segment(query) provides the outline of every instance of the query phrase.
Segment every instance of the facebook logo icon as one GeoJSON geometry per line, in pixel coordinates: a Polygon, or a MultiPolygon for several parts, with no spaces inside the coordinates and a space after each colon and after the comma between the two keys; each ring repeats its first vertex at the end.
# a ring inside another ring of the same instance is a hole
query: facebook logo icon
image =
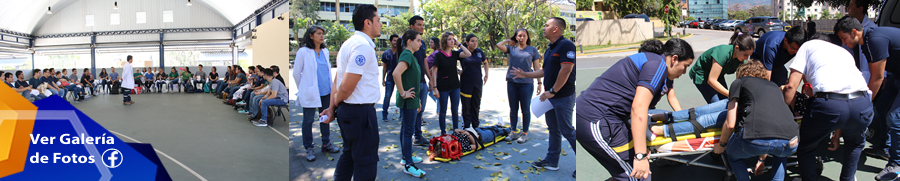
{"type": "Polygon", "coordinates": [[[104,165],[109,168],[115,168],[122,164],[123,158],[124,158],[122,154],[119,150],[112,148],[110,148],[103,152],[101,160],[103,160],[104,165]]]}

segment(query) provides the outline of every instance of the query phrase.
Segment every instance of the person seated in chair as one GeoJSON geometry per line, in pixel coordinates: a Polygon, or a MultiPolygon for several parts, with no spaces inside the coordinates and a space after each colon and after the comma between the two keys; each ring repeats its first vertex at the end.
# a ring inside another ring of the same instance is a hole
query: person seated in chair
{"type": "Polygon", "coordinates": [[[34,86],[30,85],[29,81],[26,80],[23,72],[21,71],[16,71],[15,76],[17,77],[18,81],[15,82],[15,87],[16,89],[20,89],[24,88],[26,90],[20,93],[27,99],[29,98],[33,98],[33,101],[37,101],[47,97],[41,94],[35,92],[36,88],[34,86]],[[31,93],[34,92],[36,93],[31,93]]]}
{"type": "Polygon", "coordinates": [[[179,77],[178,79],[178,77],[179,75],[175,67],[173,67],[172,66],[171,71],[168,75],[169,85],[168,83],[169,88],[170,89],[168,89],[170,93],[174,93],[173,85],[178,84],[179,77]]]}
{"type": "MultiPolygon", "coordinates": [[[[189,68],[190,67],[185,67],[185,70],[180,74],[181,78],[182,88],[186,88],[189,87],[185,85],[190,84],[191,84],[191,80],[192,74],[189,68]]],[[[184,90],[184,92],[190,91],[188,90],[184,90]]]]}

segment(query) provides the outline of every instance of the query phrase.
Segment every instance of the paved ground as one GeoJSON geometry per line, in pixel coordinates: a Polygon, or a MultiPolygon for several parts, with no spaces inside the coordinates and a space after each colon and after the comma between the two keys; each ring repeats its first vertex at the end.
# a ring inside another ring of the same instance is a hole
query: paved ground
{"type": "MultiPolygon", "coordinates": [[[[593,80],[607,70],[610,66],[626,56],[636,53],[636,51],[579,57],[577,81],[576,87],[578,92],[582,91],[587,88],[593,80]]],[[[659,166],[651,164],[654,180],[695,180],[699,181],[712,180],[721,180],[724,176],[724,171],[702,167],[678,165],[672,166],[659,166]]],[[[694,37],[686,39],[692,46],[696,57],[709,48],[721,44],[727,44],[732,32],[728,31],[687,29],[688,33],[693,33],[694,37]]],[[[683,108],[697,107],[706,104],[689,77],[685,75],[675,81],[676,94],[683,108]]],[[[842,148],[834,152],[826,150],[827,143],[823,142],[818,151],[818,155],[825,159],[824,172],[819,180],[838,180],[842,161],[842,148]]],[[[599,180],[610,178],[610,174],[589,154],[581,154],[577,156],[577,167],[583,172],[578,172],[578,178],[595,178],[599,180]]],[[[856,175],[859,180],[871,180],[887,162],[876,157],[868,157],[864,155],[861,159],[856,175]]],[[[665,98],[657,105],[658,109],[672,110],[665,98]]],[[[699,162],[721,165],[719,162],[712,160],[710,155],[700,159],[699,162]]],[[[799,176],[796,167],[790,167],[787,172],[791,178],[799,176]]],[[[771,178],[767,173],[759,177],[754,177],[753,180],[767,180],[771,178]]],[[[734,75],[726,75],[726,81],[730,82],[734,80],[734,75]]],[[[579,153],[586,153],[579,143],[577,147],[579,153]]],[[[686,156],[682,158],[689,159],[696,156],[686,156]]]]}
{"type": "Polygon", "coordinates": [[[122,105],[122,95],[100,95],[82,103],[73,103],[74,106],[125,141],[151,143],[173,180],[284,180],[288,178],[288,160],[283,157],[289,153],[284,149],[287,144],[288,124],[279,117],[271,127],[256,127],[246,120],[245,116],[236,112],[210,94],[188,94],[184,93],[168,94],[147,93],[139,95],[131,95],[136,104],[128,106],[122,105]]]}
{"type": "MultiPolygon", "coordinates": [[[[475,152],[482,154],[484,160],[477,160],[475,155],[466,155],[462,160],[455,164],[439,162],[425,162],[416,165],[428,173],[421,180],[489,180],[494,178],[493,173],[502,172],[500,179],[509,178],[513,180],[576,180],[572,176],[576,161],[574,149],[570,147],[567,141],[563,138],[562,147],[567,156],[560,156],[560,170],[524,174],[520,172],[530,167],[529,161],[535,161],[545,157],[548,144],[547,140],[548,136],[547,127],[543,118],[532,118],[529,136],[530,140],[524,144],[501,142],[489,148],[494,150],[482,150],[475,152]],[[510,157],[503,160],[499,160],[489,152],[510,152],[510,157]],[[501,163],[502,165],[496,167],[488,164],[501,163]],[[523,151],[516,154],[513,149],[523,151]],[[484,168],[473,168],[477,166],[484,168]]],[[[342,153],[326,154],[316,148],[316,161],[310,162],[305,161],[306,151],[302,146],[302,138],[300,133],[302,118],[302,109],[292,105],[290,121],[290,180],[327,180],[332,179],[336,163],[342,153]]],[[[397,117],[395,105],[390,107],[389,122],[380,122],[382,106],[380,101],[375,107],[378,112],[380,135],[378,171],[377,180],[413,180],[417,179],[402,172],[400,162],[401,153],[400,148],[386,148],[395,145],[399,146],[399,136],[400,120],[393,120],[397,117]]],[[[481,116],[482,124],[495,123],[501,119],[504,124],[508,124],[509,107],[507,101],[505,78],[507,68],[491,68],[489,80],[485,87],[484,96],[482,101],[481,116]]],[[[439,124],[437,120],[427,118],[436,114],[434,102],[429,100],[426,106],[425,114],[426,120],[429,124],[423,127],[424,136],[439,134],[439,124]]],[[[331,140],[336,143],[342,143],[340,130],[334,122],[331,127],[331,140]]],[[[321,146],[319,125],[313,124],[314,144],[321,146]]],[[[418,157],[426,157],[426,147],[412,147],[418,157]]],[[[447,124],[451,124],[449,115],[447,124]]]]}

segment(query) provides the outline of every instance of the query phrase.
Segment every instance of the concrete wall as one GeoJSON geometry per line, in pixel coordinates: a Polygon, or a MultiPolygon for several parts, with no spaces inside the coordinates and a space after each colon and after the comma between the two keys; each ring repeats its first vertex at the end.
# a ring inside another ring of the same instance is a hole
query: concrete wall
{"type": "MultiPolygon", "coordinates": [[[[257,27],[257,31],[255,34],[258,38],[253,40],[252,45],[247,47],[248,49],[252,49],[252,61],[251,65],[263,65],[264,67],[268,67],[272,65],[276,65],[280,68],[282,73],[286,73],[289,68],[289,48],[288,19],[282,20],[275,19],[267,22],[257,27]]],[[[289,17],[288,13],[283,13],[282,17],[289,17]]]]}
{"type": "Polygon", "coordinates": [[[576,45],[606,45],[607,43],[616,44],[636,43],[648,39],[653,38],[653,23],[644,21],[643,19],[616,19],[612,20],[588,21],[576,22],[576,45]]]}

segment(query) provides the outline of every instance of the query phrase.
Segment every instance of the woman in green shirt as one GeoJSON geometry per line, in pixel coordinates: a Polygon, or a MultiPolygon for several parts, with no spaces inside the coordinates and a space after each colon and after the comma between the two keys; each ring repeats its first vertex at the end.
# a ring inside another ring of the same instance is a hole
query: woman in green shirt
{"type": "Polygon", "coordinates": [[[400,135],[402,158],[401,163],[404,167],[403,172],[418,177],[425,175],[425,172],[415,166],[413,164],[422,162],[422,158],[412,156],[412,136],[415,131],[415,127],[421,125],[421,121],[417,117],[418,112],[422,110],[420,106],[420,98],[414,94],[421,89],[420,84],[422,74],[421,67],[412,52],[419,50],[421,43],[419,32],[414,30],[410,30],[405,32],[401,39],[401,43],[395,44],[397,50],[402,50],[398,57],[398,63],[392,74],[395,81],[395,85],[398,90],[396,104],[400,109],[402,120],[402,126],[400,135]]]}
{"type": "Polygon", "coordinates": [[[716,46],[707,50],[697,58],[697,63],[694,64],[689,73],[691,78],[707,103],[711,103],[726,99],[729,95],[728,89],[724,77],[725,74],[734,74],[738,66],[752,54],[755,47],[755,43],[750,34],[735,32],[731,39],[729,44],[716,46]]]}
{"type": "Polygon", "coordinates": [[[175,67],[174,66],[171,70],[171,71],[168,76],[169,82],[170,80],[169,87],[169,91],[170,93],[174,93],[173,88],[174,84],[178,84],[178,75],[179,75],[175,67]]]}

